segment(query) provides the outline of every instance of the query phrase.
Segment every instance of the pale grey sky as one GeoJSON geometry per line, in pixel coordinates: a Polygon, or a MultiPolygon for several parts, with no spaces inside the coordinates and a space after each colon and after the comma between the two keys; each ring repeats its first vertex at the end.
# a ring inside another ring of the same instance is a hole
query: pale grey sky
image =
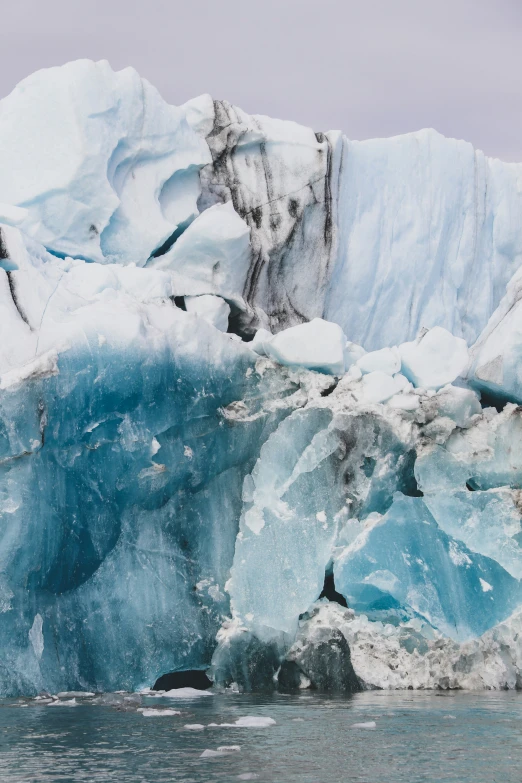
{"type": "Polygon", "coordinates": [[[7,94],[19,80],[34,70],[81,57],[109,60],[115,69],[130,65],[155,84],[170,103],[180,103],[204,91],[237,104],[247,111],[295,120],[319,130],[340,129],[353,139],[392,135],[431,126],[447,135],[468,140],[487,153],[508,160],[522,160],[522,0],[21,0],[3,3],[1,19],[0,95],[7,94]]]}

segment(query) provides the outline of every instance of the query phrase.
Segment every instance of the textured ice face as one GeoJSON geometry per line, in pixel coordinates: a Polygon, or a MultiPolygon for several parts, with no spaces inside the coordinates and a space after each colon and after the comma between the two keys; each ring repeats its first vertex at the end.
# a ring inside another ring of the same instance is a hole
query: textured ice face
{"type": "MultiPolygon", "coordinates": [[[[420,621],[414,620],[396,625],[369,620],[364,614],[355,615],[351,609],[342,609],[338,604],[318,602],[309,613],[313,627],[309,643],[307,638],[302,639],[301,647],[304,652],[313,647],[316,639],[316,629],[320,629],[326,644],[328,639],[335,644],[340,633],[350,648],[350,665],[363,688],[396,689],[427,689],[446,690],[450,689],[491,690],[519,689],[522,681],[522,639],[520,633],[522,617],[519,611],[477,639],[462,643],[457,643],[436,633],[428,633],[425,625],[420,621]]],[[[295,651],[291,650],[288,657],[293,657],[295,651]]]]}
{"type": "Polygon", "coordinates": [[[258,462],[243,488],[244,508],[228,590],[232,596],[232,607],[262,638],[267,627],[269,634],[286,633],[292,636],[296,629],[297,618],[320,593],[325,571],[336,535],[336,518],[344,502],[338,490],[336,464],[340,461],[342,445],[334,427],[329,427],[333,416],[329,410],[318,408],[304,412],[296,411],[283,423],[262,448],[258,462]]]}
{"type": "MultiPolygon", "coordinates": [[[[277,675],[279,689],[285,691],[309,688],[320,691],[355,692],[361,690],[361,683],[354,671],[351,659],[350,650],[346,636],[338,625],[336,614],[344,618],[344,613],[337,604],[327,604],[338,608],[339,612],[324,610],[325,604],[315,604],[311,611],[303,615],[299,630],[294,643],[286,655],[277,675]]],[[[349,613],[350,620],[354,613],[349,613]]]]}
{"type": "Polygon", "coordinates": [[[441,530],[421,498],[410,498],[397,494],[391,507],[384,517],[377,519],[359,535],[351,545],[341,552],[335,562],[334,572],[337,589],[346,597],[350,606],[366,613],[385,607],[387,599],[393,599],[398,612],[410,609],[447,636],[462,640],[479,635],[507,617],[518,606],[521,596],[519,584],[495,560],[478,555],[467,549],[459,539],[454,539],[441,530]]]}
{"type": "Polygon", "coordinates": [[[256,658],[273,659],[273,645],[283,652],[296,634],[299,618],[321,593],[327,568],[340,535],[357,535],[364,522],[357,521],[391,504],[394,489],[408,489],[413,479],[410,428],[398,419],[389,422],[376,410],[358,409],[344,393],[337,394],[337,389],[322,402],[311,400],[305,408],[288,416],[265,443],[252,473],[244,479],[243,508],[230,579],[227,585],[235,623],[225,635],[214,657],[215,678],[224,684],[237,667],[234,662],[240,649],[247,662],[252,648],[252,635],[265,645],[263,654],[255,652],[256,658]]]}
{"type": "Polygon", "coordinates": [[[349,338],[372,350],[416,339],[420,329],[441,326],[472,344],[478,337],[504,293],[506,284],[522,263],[522,196],[519,186],[521,164],[507,164],[487,157],[466,142],[447,139],[431,129],[401,136],[359,142],[343,139],[341,172],[336,207],[338,226],[337,251],[323,316],[340,324],[349,338]]]}
{"type": "Polygon", "coordinates": [[[80,61],[27,78],[0,106],[0,695],[78,689],[136,689],[173,670],[211,669],[217,683],[251,689],[309,687],[352,690],[360,683],[388,687],[513,687],[519,680],[522,468],[518,322],[522,231],[518,166],[489,160],[466,144],[425,131],[396,139],[361,142],[246,113],[206,95],[174,108],[130,68],[115,74],[106,63],[80,61]]]}
{"type": "Polygon", "coordinates": [[[177,668],[197,668],[209,664],[215,635],[229,604],[225,584],[232,560],[241,506],[242,480],[265,438],[287,410],[264,410],[264,403],[297,387],[293,383],[254,372],[255,355],[202,321],[194,331],[194,317],[168,304],[147,307],[146,318],[155,314],[163,323],[162,339],[137,345],[131,332],[128,343],[115,349],[93,338],[89,345],[70,349],[59,356],[57,374],[45,373],[5,389],[1,397],[2,447],[0,568],[2,573],[2,621],[0,637],[4,660],[0,679],[3,693],[80,688],[102,689],[135,688],[177,668]],[[252,417],[237,417],[229,407],[236,399],[251,407],[252,417]]]}

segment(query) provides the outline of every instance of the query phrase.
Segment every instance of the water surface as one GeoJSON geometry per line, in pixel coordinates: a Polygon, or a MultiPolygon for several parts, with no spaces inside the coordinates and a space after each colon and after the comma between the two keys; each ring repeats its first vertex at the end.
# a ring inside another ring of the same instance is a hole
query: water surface
{"type": "Polygon", "coordinates": [[[460,783],[519,783],[522,745],[522,697],[515,693],[432,693],[366,692],[349,698],[328,698],[307,694],[292,696],[215,695],[185,700],[121,694],[77,700],[77,705],[51,706],[32,700],[0,700],[0,782],[75,781],[134,783],[212,783],[219,781],[256,780],[260,783],[399,783],[454,781],[460,783]],[[246,716],[273,718],[277,723],[268,727],[208,726],[212,723],[233,723],[246,716]],[[225,746],[240,746],[212,757],[200,757],[203,752],[225,746]],[[139,710],[178,710],[180,714],[150,715],[139,710]],[[375,723],[375,728],[353,727],[353,723],[375,723]],[[203,730],[183,728],[192,724],[204,725],[203,730]]]}

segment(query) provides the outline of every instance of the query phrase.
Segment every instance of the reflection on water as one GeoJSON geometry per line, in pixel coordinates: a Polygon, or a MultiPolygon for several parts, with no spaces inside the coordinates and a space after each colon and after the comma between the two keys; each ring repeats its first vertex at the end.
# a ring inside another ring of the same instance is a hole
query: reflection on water
{"type": "Polygon", "coordinates": [[[118,693],[87,699],[64,697],[61,706],[30,700],[0,700],[0,783],[23,781],[75,781],[141,783],[212,783],[216,781],[256,780],[260,783],[398,783],[454,781],[460,783],[519,783],[522,742],[522,697],[515,693],[456,693],[368,692],[348,698],[327,698],[313,695],[264,697],[244,695],[216,695],[191,699],[169,699],[118,693]],[[249,716],[276,720],[274,726],[268,721],[238,720],[249,716]]]}

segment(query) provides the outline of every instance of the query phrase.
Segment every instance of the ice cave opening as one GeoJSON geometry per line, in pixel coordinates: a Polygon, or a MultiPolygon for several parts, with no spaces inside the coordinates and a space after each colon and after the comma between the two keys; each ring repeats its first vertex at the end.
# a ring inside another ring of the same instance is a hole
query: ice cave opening
{"type": "Polygon", "coordinates": [[[212,686],[213,682],[209,679],[205,670],[196,670],[175,671],[167,673],[159,677],[154,684],[152,690],[157,691],[168,691],[183,688],[192,688],[196,690],[206,690],[212,686]]]}

